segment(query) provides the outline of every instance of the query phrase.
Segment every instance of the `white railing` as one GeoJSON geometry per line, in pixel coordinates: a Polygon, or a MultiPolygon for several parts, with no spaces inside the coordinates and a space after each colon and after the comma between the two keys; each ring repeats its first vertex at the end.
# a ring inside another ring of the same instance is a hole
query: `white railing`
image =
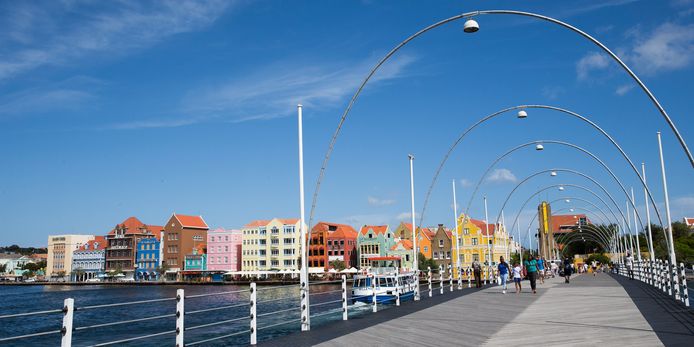
{"type": "MultiPolygon", "coordinates": [[[[672,266],[668,260],[662,260],[658,259],[654,261],[648,260],[634,260],[631,271],[623,264],[618,264],[617,275],[636,279],[661,290],[676,301],[682,303],[686,308],[690,306],[688,292],[686,273],[686,268],[683,262],[677,266],[672,266]]],[[[692,269],[694,272],[694,265],[692,269]]]]}

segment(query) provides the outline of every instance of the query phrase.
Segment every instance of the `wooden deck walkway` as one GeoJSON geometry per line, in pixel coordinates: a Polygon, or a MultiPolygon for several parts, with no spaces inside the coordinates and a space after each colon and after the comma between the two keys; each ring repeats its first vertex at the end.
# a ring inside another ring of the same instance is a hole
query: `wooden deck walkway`
{"type": "MultiPolygon", "coordinates": [[[[614,346],[624,345],[637,346],[694,346],[694,313],[642,283],[614,277],[606,274],[576,276],[567,286],[561,278],[547,280],[544,285],[538,285],[538,293],[534,295],[526,287],[521,294],[502,294],[499,286],[481,290],[467,289],[423,300],[344,322],[333,322],[304,333],[299,333],[263,343],[264,346],[475,346],[483,345],[490,346],[573,346],[599,345],[614,346]]],[[[523,285],[527,287],[529,283],[524,280],[523,285]]]]}

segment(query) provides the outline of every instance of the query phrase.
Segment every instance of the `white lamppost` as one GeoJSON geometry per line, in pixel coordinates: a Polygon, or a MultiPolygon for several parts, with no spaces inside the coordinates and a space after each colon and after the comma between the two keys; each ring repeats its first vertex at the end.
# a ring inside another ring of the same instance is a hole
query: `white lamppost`
{"type": "MultiPolygon", "coordinates": [[[[636,209],[633,209],[634,226],[634,230],[636,233],[636,245],[638,257],[638,261],[641,262],[642,258],[641,256],[639,234],[640,236],[640,234],[637,223],[637,218],[636,209]]],[[[632,205],[635,206],[635,202],[633,186],[631,189],[631,195],[632,205]]]]}
{"type": "MultiPolygon", "coordinates": [[[[661,136],[660,132],[657,132],[660,159],[662,175],[663,187],[665,206],[666,212],[667,226],[668,234],[667,232],[668,241],[670,245],[669,249],[670,251],[670,264],[675,268],[677,268],[676,255],[674,249],[674,242],[672,232],[672,223],[670,210],[669,197],[667,186],[666,172],[665,168],[664,161],[661,136]]],[[[673,276],[672,273],[668,273],[669,278],[673,279],[675,293],[679,293],[679,282],[676,276],[673,276]]]]}
{"type": "Polygon", "coordinates": [[[299,153],[299,183],[300,205],[300,220],[301,270],[300,275],[301,297],[301,330],[306,331],[310,330],[309,278],[308,269],[307,232],[305,222],[304,189],[303,156],[303,141],[302,118],[302,104],[297,105],[298,115],[298,131],[299,153]]]}
{"type": "MultiPolygon", "coordinates": [[[[645,202],[645,206],[647,222],[647,230],[648,232],[649,246],[650,259],[653,263],[655,261],[652,234],[650,216],[650,211],[648,199],[648,194],[647,190],[644,185],[645,202]]],[[[642,161],[641,167],[642,169],[642,176],[645,184],[646,180],[645,165],[642,161]]]]}
{"type": "Polygon", "coordinates": [[[492,251],[490,243],[491,236],[490,236],[488,219],[487,200],[486,196],[484,196],[485,219],[485,225],[486,229],[487,239],[488,258],[487,275],[485,280],[490,277],[490,273],[492,266],[492,251]]]}
{"type": "Polygon", "coordinates": [[[408,154],[409,163],[410,167],[410,178],[411,200],[411,219],[412,227],[413,249],[414,256],[413,257],[413,265],[415,276],[417,280],[417,284],[415,287],[414,301],[418,301],[420,298],[419,284],[418,263],[418,255],[417,240],[415,218],[414,188],[413,161],[415,157],[411,154],[408,154]]]}
{"type": "Polygon", "coordinates": [[[460,273],[461,260],[460,247],[460,237],[458,225],[457,205],[456,194],[456,190],[455,179],[452,180],[453,195],[453,199],[454,221],[454,231],[456,242],[456,273],[460,273]]]}

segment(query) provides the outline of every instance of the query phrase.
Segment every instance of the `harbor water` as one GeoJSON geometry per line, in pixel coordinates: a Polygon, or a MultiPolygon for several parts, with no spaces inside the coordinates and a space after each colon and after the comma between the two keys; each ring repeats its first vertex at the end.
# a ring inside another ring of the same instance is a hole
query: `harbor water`
{"type": "MultiPolygon", "coordinates": [[[[61,309],[65,298],[74,298],[75,304],[73,346],[87,346],[156,333],[175,330],[176,301],[172,300],[121,306],[81,309],[88,306],[112,304],[154,299],[175,298],[177,289],[185,289],[185,312],[230,306],[243,305],[239,307],[209,311],[185,316],[185,344],[249,330],[249,312],[249,285],[153,285],[149,286],[125,285],[90,285],[86,286],[56,285],[37,285],[32,286],[0,286],[0,315],[37,311],[61,309]],[[90,327],[99,324],[152,317],[161,315],[171,315],[162,319],[139,321],[112,326],[90,327]],[[186,329],[236,318],[241,319],[233,322],[188,330],[186,329]],[[244,291],[229,294],[187,298],[196,295],[235,291],[244,291]]],[[[298,285],[276,287],[257,286],[258,342],[300,330],[299,289],[298,285]]],[[[340,283],[311,285],[311,305],[333,301],[337,302],[311,307],[312,327],[342,319],[340,283]]],[[[44,315],[8,318],[0,320],[0,338],[61,329],[63,313],[52,313],[44,315]]],[[[61,337],[60,333],[0,343],[4,346],[59,346],[61,337]]],[[[119,346],[172,346],[175,341],[175,333],[135,341],[115,344],[119,346]]],[[[202,344],[209,346],[249,345],[249,333],[240,333],[239,335],[202,344]]],[[[368,304],[358,304],[349,309],[350,317],[370,312],[371,308],[368,304]]]]}

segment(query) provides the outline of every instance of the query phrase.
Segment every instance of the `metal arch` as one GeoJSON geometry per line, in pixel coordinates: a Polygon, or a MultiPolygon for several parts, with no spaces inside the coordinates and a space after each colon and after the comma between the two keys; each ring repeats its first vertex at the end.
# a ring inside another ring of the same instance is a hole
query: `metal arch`
{"type": "MultiPolygon", "coordinates": [[[[594,233],[599,236],[606,242],[611,239],[611,235],[606,231],[600,229],[600,228],[592,226],[587,225],[583,226],[582,226],[578,229],[581,229],[585,227],[588,231],[594,233]]],[[[561,235],[557,240],[555,237],[555,242],[559,242],[569,235],[571,234],[575,234],[577,232],[573,232],[569,233],[565,234],[567,235],[561,235]]],[[[580,230],[578,233],[581,234],[580,230]]]]}
{"type": "Polygon", "coordinates": [[[520,11],[508,10],[478,10],[459,14],[432,24],[418,31],[401,42],[388,52],[370,71],[360,85],[355,93],[352,97],[341,117],[337,127],[331,139],[321,167],[314,192],[308,227],[310,229],[314,214],[321,183],[324,176],[332,152],[343,125],[350,111],[364,87],[379,68],[392,56],[400,49],[408,43],[419,36],[433,29],[453,21],[478,15],[487,14],[495,14],[518,15],[544,20],[561,26],[577,33],[592,42],[603,50],[611,57],[628,73],[647,95],[659,111],[675,134],[690,162],[694,169],[694,158],[688,148],[686,143],[677,129],[674,123],[660,103],[645,85],[627,65],[616,55],[612,51],[599,41],[583,31],[569,24],[553,18],[533,13],[520,11]]]}
{"type": "Polygon", "coordinates": [[[565,235],[557,242],[560,243],[565,243],[570,240],[579,237],[586,237],[590,236],[594,238],[594,240],[602,244],[607,249],[611,249],[611,246],[605,246],[610,244],[610,239],[601,234],[598,234],[598,231],[595,229],[591,229],[587,228],[586,233],[578,232],[572,232],[565,235]]]}
{"type": "MultiPolygon", "coordinates": [[[[532,178],[547,172],[555,171],[566,172],[572,173],[583,177],[588,179],[601,188],[601,190],[607,194],[607,191],[602,184],[590,176],[575,170],[569,169],[555,168],[557,169],[549,169],[540,171],[530,175],[517,184],[507,197],[502,206],[496,220],[498,224],[501,214],[510,198],[517,189],[523,184],[532,178]]],[[[614,178],[626,194],[625,189],[619,180],[616,176],[610,172],[614,178]]],[[[637,211],[636,215],[639,217],[639,221],[643,227],[644,226],[637,211]]],[[[632,201],[632,206],[635,210],[636,208],[632,201]]],[[[596,159],[602,163],[597,157],[593,156],[596,159]]],[[[576,147],[579,149],[581,147],[576,147]]]]}
{"type": "MultiPolygon", "coordinates": [[[[426,194],[421,213],[420,214],[420,225],[422,225],[430,197],[439,175],[448,159],[453,151],[466,135],[478,126],[487,121],[509,111],[528,108],[539,109],[546,109],[556,111],[579,119],[589,124],[611,142],[614,147],[619,151],[622,156],[629,164],[638,177],[640,182],[645,189],[648,196],[654,206],[656,205],[655,201],[643,177],[626,153],[621,147],[608,133],[595,123],[589,119],[575,112],[565,109],[553,106],[537,104],[522,105],[506,108],[493,113],[479,120],[463,132],[448,150],[438,167],[426,194]]],[[[661,221],[660,212],[656,209],[656,214],[661,221]]]]}
{"type": "MultiPolygon", "coordinates": [[[[602,231],[601,235],[605,237],[606,240],[609,239],[609,228],[608,230],[602,231]]],[[[526,233],[529,232],[532,225],[534,222],[534,218],[528,225],[526,232],[526,233]]],[[[601,230],[601,229],[593,225],[594,226],[590,226],[596,230],[596,232],[601,230]]],[[[521,242],[523,241],[522,239],[521,242]]],[[[555,241],[556,243],[556,240],[555,241]]]]}
{"type": "MultiPolygon", "coordinates": [[[[584,242],[588,240],[583,240],[576,238],[574,238],[565,243],[563,249],[561,250],[561,254],[563,255],[567,246],[573,243],[581,241],[583,241],[584,242]]],[[[612,248],[608,245],[604,245],[604,241],[598,240],[593,237],[588,235],[589,236],[585,238],[588,239],[592,239],[589,241],[593,241],[600,244],[606,249],[610,249],[612,248]]]]}

